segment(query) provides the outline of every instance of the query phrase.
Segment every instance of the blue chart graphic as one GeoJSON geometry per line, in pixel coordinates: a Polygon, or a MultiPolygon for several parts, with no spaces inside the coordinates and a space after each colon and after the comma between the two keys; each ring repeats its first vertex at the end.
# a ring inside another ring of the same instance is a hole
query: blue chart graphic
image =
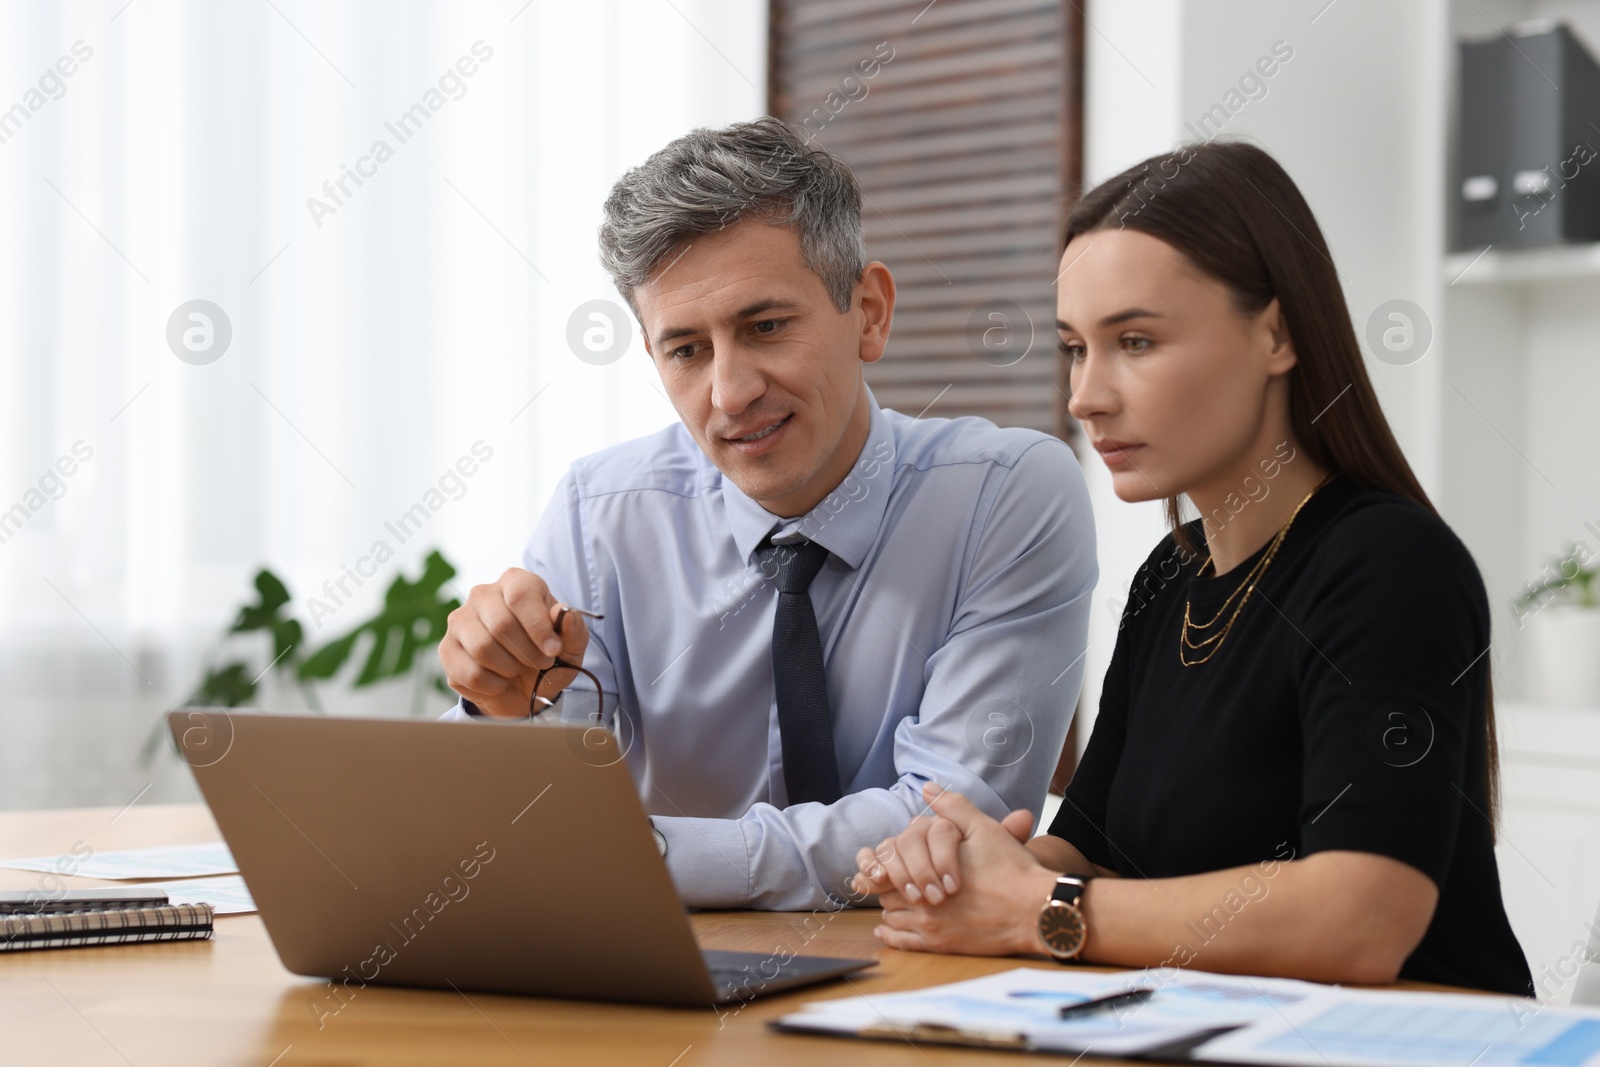
{"type": "Polygon", "coordinates": [[[1445,1007],[1348,1004],[1339,1006],[1260,1045],[1260,1051],[1361,1057],[1401,1063],[1453,1061],[1478,1067],[1510,1067],[1514,1065],[1539,1065],[1543,1067],[1577,1067],[1600,1052],[1600,1020],[1578,1020],[1521,1012],[1445,1007]]]}

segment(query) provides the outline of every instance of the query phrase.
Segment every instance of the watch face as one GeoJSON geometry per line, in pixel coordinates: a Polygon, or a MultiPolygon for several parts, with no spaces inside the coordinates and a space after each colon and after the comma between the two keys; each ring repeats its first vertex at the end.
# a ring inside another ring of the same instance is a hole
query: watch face
{"type": "Polygon", "coordinates": [[[1081,911],[1074,905],[1059,901],[1051,901],[1042,909],[1039,920],[1039,929],[1042,939],[1053,955],[1059,958],[1069,958],[1076,955],[1086,939],[1086,928],[1081,911]]]}

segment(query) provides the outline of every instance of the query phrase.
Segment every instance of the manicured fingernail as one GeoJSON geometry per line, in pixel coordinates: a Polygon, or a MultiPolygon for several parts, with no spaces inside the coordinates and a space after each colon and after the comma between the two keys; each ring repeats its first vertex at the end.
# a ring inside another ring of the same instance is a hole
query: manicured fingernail
{"type": "Polygon", "coordinates": [[[914,883],[907,883],[904,890],[904,893],[908,899],[915,903],[920,901],[922,897],[921,892],[914,883]]]}
{"type": "Polygon", "coordinates": [[[944,895],[938,886],[930,882],[925,888],[924,892],[929,902],[936,905],[942,902],[944,895]]]}
{"type": "Polygon", "coordinates": [[[943,882],[946,892],[953,894],[957,891],[957,882],[953,875],[947,874],[943,876],[943,882]]]}

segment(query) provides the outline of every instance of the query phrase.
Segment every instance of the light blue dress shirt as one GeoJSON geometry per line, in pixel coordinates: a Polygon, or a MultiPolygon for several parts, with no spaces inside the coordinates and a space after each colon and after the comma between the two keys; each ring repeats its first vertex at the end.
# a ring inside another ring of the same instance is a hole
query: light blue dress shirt
{"type": "MultiPolygon", "coordinates": [[[[605,690],[606,721],[618,732],[643,803],[668,842],[667,865],[686,905],[704,908],[813,909],[847,900],[857,850],[894,835],[925,809],[920,790],[929,779],[963,793],[997,819],[1016,807],[1039,812],[1079,694],[1091,594],[1097,579],[1094,527],[1082,472],[1069,446],[1051,436],[976,419],[913,419],[872,401],[870,435],[853,470],[823,502],[799,519],[779,518],[745,495],[710,462],[681,423],[581,459],[565,475],[523,555],[522,566],[545,580],[555,598],[598,611],[584,661],[605,690]],[[787,805],[770,650],[777,592],[755,551],[770,533],[778,543],[802,536],[832,553],[809,589],[820,630],[843,798],[836,802],[787,805]]],[[[593,720],[593,689],[581,675],[556,706],[565,721],[593,720]]]]}

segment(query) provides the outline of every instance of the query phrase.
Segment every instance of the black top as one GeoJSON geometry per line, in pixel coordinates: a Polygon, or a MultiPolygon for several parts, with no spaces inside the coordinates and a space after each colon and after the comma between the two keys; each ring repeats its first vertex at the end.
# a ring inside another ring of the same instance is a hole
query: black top
{"type": "MultiPolygon", "coordinates": [[[[1428,932],[1399,972],[1405,978],[1532,996],[1531,972],[1505,915],[1488,816],[1485,775],[1490,615],[1482,580],[1469,553],[1444,522],[1420,506],[1393,494],[1361,489],[1339,476],[1310,498],[1213,659],[1182,666],[1178,647],[1187,598],[1193,623],[1210,622],[1268,547],[1220,577],[1195,577],[1208,555],[1198,521],[1189,526],[1192,552],[1183,551],[1169,534],[1135,574],[1090,741],[1049,833],[1069,841],[1093,863],[1130,877],[1161,878],[1263,864],[1245,895],[1259,899],[1276,862],[1325,850],[1355,850],[1393,857],[1425,873],[1441,891],[1428,932]]],[[[1191,955],[1249,900],[1189,927],[1191,955]]]]}

